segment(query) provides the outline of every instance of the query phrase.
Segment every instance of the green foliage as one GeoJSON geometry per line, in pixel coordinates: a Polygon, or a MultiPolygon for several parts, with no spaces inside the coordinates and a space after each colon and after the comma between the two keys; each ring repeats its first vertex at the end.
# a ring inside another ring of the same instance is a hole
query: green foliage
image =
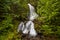
{"type": "Polygon", "coordinates": [[[43,33],[47,35],[47,34],[52,34],[52,33],[57,35],[58,34],[59,35],[59,33],[57,33],[58,30],[60,26],[60,21],[59,20],[60,20],[60,16],[59,16],[60,14],[59,14],[60,12],[59,11],[60,10],[60,1],[59,0],[39,0],[38,5],[37,5],[37,13],[41,16],[37,19],[40,20],[41,22],[44,22],[41,27],[41,30],[40,31],[42,31],[42,33],[43,33]],[[42,30],[44,30],[43,32],[42,30]],[[59,27],[58,27],[59,26],[59,27]],[[57,34],[56,33],[57,33],[57,34]]]}
{"type": "Polygon", "coordinates": [[[38,33],[43,33],[43,35],[52,35],[53,34],[60,37],[60,0],[0,0],[0,40],[13,40],[13,39],[17,40],[21,40],[21,37],[20,36],[22,35],[18,36],[17,33],[18,35],[17,30],[17,28],[19,24],[21,21],[25,21],[29,19],[27,19],[27,14],[29,13],[29,9],[27,4],[29,3],[33,5],[35,7],[36,11],[39,16],[36,20],[38,21],[34,21],[35,23],[35,28],[38,33]],[[18,38],[19,36],[20,38],[18,38]]]}

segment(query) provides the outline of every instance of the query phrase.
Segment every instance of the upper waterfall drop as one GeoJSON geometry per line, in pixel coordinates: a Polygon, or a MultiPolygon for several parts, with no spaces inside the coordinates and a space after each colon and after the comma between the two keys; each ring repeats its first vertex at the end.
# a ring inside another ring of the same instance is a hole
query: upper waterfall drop
{"type": "Polygon", "coordinates": [[[28,2],[29,10],[30,8],[30,13],[34,13],[35,11],[34,7],[30,4],[28,2]]]}
{"type": "Polygon", "coordinates": [[[29,16],[29,20],[33,21],[35,19],[38,17],[38,14],[36,14],[35,9],[32,5],[28,3],[28,4],[30,11],[29,16]]]}

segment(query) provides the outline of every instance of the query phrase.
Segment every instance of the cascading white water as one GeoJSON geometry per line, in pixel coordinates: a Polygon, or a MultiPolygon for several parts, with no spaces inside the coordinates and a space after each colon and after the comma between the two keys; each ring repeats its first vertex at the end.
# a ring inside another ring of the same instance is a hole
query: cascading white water
{"type": "Polygon", "coordinates": [[[27,21],[27,22],[24,26],[24,23],[22,21],[19,25],[18,30],[18,33],[20,29],[21,30],[23,34],[28,34],[29,32],[29,36],[36,36],[37,34],[36,30],[34,28],[34,23],[32,21],[38,17],[38,16],[35,11],[34,7],[30,4],[28,4],[30,11],[29,15],[30,13],[29,17],[28,15],[29,19],[28,17],[29,21],[27,21]]]}
{"type": "Polygon", "coordinates": [[[29,16],[29,20],[33,21],[33,20],[37,18],[38,16],[35,11],[34,7],[30,4],[28,4],[30,11],[29,16]]]}
{"type": "Polygon", "coordinates": [[[21,22],[18,27],[18,31],[17,29],[18,33],[20,30],[23,31],[24,27],[25,26],[23,22],[21,22]]]}
{"type": "Polygon", "coordinates": [[[29,24],[30,26],[30,30],[29,35],[32,36],[36,36],[37,34],[37,33],[34,28],[34,23],[31,21],[27,22],[31,24],[29,24]]]}

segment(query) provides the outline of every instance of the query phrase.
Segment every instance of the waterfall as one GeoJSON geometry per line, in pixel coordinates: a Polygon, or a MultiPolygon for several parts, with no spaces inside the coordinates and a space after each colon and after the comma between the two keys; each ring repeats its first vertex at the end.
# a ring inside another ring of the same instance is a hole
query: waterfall
{"type": "Polygon", "coordinates": [[[35,11],[34,7],[30,4],[28,4],[30,11],[28,18],[29,16],[29,20],[33,21],[33,20],[37,18],[38,16],[35,11]]]}
{"type": "Polygon", "coordinates": [[[20,30],[21,30],[23,34],[29,34],[29,36],[36,36],[37,34],[36,29],[35,31],[33,20],[37,18],[38,16],[35,11],[34,7],[30,4],[28,4],[30,11],[29,15],[30,14],[28,17],[30,17],[28,19],[30,20],[26,22],[28,23],[25,24],[25,26],[23,22],[21,22],[18,27],[18,33],[19,31],[20,30]]]}
{"type": "Polygon", "coordinates": [[[25,26],[23,22],[21,22],[18,27],[18,31],[17,29],[18,33],[20,30],[23,31],[24,27],[25,26]]]}

